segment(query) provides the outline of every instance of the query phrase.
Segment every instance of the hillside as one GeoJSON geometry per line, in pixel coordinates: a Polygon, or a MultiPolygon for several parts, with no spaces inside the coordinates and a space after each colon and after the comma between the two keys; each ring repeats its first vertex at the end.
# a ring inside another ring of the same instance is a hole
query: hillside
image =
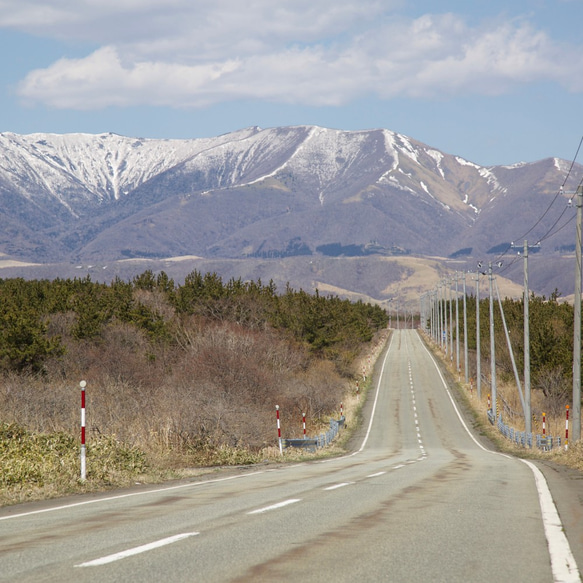
{"type": "MultiPolygon", "coordinates": [[[[527,236],[534,242],[549,231],[567,204],[568,194],[560,195],[551,212],[545,213],[565,179],[570,164],[556,158],[501,167],[484,167],[388,130],[342,131],[309,126],[264,129],[249,128],[214,138],[186,140],[156,140],[113,135],[0,134],[0,216],[4,226],[0,235],[0,250],[7,259],[2,274],[37,278],[39,273],[66,275],[82,272],[110,281],[109,274],[131,275],[134,270],[127,260],[140,260],[140,270],[170,268],[177,279],[195,267],[250,279],[263,272],[298,287],[338,289],[343,294],[361,294],[382,301],[392,296],[391,281],[400,281],[403,288],[424,288],[425,282],[408,281],[421,264],[440,263],[438,271],[448,269],[445,258],[456,258],[455,269],[475,270],[475,262],[497,257],[499,248],[520,237],[536,223],[538,227],[527,236]],[[20,263],[42,264],[33,269],[20,263]]],[[[569,270],[575,227],[562,229],[543,246],[537,258],[543,268],[532,276],[532,288],[546,294],[555,287],[557,265],[564,265],[561,274],[569,270]]],[[[576,165],[565,188],[573,191],[583,172],[576,165]]],[[[560,276],[562,294],[572,293],[570,278],[560,276]]],[[[510,269],[506,275],[520,283],[520,270],[510,269]]],[[[567,208],[564,221],[575,212],[567,208]]]]}

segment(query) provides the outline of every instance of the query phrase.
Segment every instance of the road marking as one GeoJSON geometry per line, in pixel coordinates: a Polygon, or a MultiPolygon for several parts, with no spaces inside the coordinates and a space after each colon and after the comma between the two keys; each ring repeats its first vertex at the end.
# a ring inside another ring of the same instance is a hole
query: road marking
{"type": "Polygon", "coordinates": [[[73,503],[37,510],[11,515],[0,517],[0,521],[57,511],[77,507],[133,497],[166,492],[179,489],[190,488],[216,483],[244,478],[259,475],[269,470],[261,470],[255,472],[220,478],[172,486],[125,494],[112,496],[96,499],[86,500],[81,502],[73,503]]]}
{"type": "Polygon", "coordinates": [[[563,529],[561,521],[546,480],[538,467],[525,459],[519,460],[529,466],[534,475],[540,503],[545,535],[547,540],[554,580],[567,583],[579,583],[581,580],[578,567],[563,529]]]}
{"type": "Polygon", "coordinates": [[[392,469],[399,469],[405,467],[404,464],[398,464],[400,465],[393,466],[392,469]]]}
{"type": "Polygon", "coordinates": [[[360,448],[357,452],[354,452],[351,456],[359,453],[363,451],[369,438],[374,418],[380,391],[381,380],[382,381],[387,360],[393,342],[394,334],[391,335],[388,348],[387,348],[381,369],[378,379],[376,391],[372,409],[368,428],[360,448]]]}
{"type": "Polygon", "coordinates": [[[183,540],[189,537],[198,535],[198,532],[194,532],[190,533],[185,533],[173,536],[140,546],[103,557],[74,566],[76,567],[90,567],[103,565],[145,552],[183,540]]]}
{"type": "Polygon", "coordinates": [[[290,499],[285,501],[272,505],[248,512],[247,514],[251,515],[256,514],[262,513],[281,508],[286,506],[300,501],[300,499],[290,499]]]}
{"type": "Polygon", "coordinates": [[[386,474],[386,471],[382,471],[366,476],[369,478],[377,477],[382,475],[386,474]]]}
{"type": "Polygon", "coordinates": [[[433,362],[452,405],[459,419],[469,436],[483,451],[511,459],[517,459],[529,466],[534,476],[541,508],[542,518],[545,535],[547,541],[552,570],[555,580],[566,583],[581,582],[580,572],[572,554],[569,542],[564,533],[562,524],[545,478],[541,471],[533,464],[525,460],[490,450],[478,442],[467,426],[457,406],[435,359],[424,343],[420,340],[421,344],[433,362]]]}
{"type": "Polygon", "coordinates": [[[352,482],[347,482],[343,483],[335,484],[335,485],[324,488],[325,491],[329,491],[344,487],[345,486],[352,484],[354,483],[352,482]]]}

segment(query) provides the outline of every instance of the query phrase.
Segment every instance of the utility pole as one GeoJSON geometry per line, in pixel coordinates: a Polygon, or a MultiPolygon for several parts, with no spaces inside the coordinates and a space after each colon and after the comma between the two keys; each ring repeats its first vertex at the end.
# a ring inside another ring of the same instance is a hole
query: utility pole
{"type": "Polygon", "coordinates": [[[459,302],[458,279],[458,273],[456,270],[455,277],[455,292],[456,298],[455,302],[456,306],[455,310],[456,314],[456,369],[459,374],[460,366],[460,352],[459,329],[459,302]]]}
{"type": "MultiPolygon", "coordinates": [[[[523,326],[524,330],[524,349],[523,353],[524,359],[524,403],[525,429],[526,433],[532,433],[532,417],[531,398],[530,355],[529,297],[528,264],[528,253],[529,247],[526,238],[523,243],[524,275],[524,285],[523,314],[524,322],[523,326]]],[[[537,243],[534,247],[540,247],[540,243],[537,243]]],[[[514,247],[514,242],[511,246],[514,247]]]]}
{"type": "Polygon", "coordinates": [[[574,325],[573,380],[573,403],[571,415],[573,427],[572,432],[572,441],[579,441],[581,438],[581,277],[582,245],[582,217],[583,195],[583,186],[581,185],[577,188],[576,245],[576,269],[575,284],[574,307],[574,325]]]}
{"type": "Polygon", "coordinates": [[[397,306],[396,323],[396,328],[399,329],[400,329],[399,320],[399,298],[397,298],[397,303],[396,301],[397,306]]]}
{"type": "Polygon", "coordinates": [[[441,309],[440,305],[441,299],[441,287],[439,281],[436,290],[436,303],[435,307],[436,313],[436,332],[437,336],[436,339],[440,349],[442,345],[442,341],[441,339],[442,335],[441,328],[441,309]]]}
{"type": "Polygon", "coordinates": [[[468,384],[469,379],[468,362],[468,349],[467,326],[467,315],[466,292],[466,273],[464,270],[463,275],[463,312],[464,344],[464,360],[465,380],[465,384],[468,384]]]}
{"type": "Polygon", "coordinates": [[[437,286],[432,293],[432,327],[433,337],[437,344],[438,341],[438,335],[437,314],[438,310],[437,297],[437,286]]]}
{"type": "Polygon", "coordinates": [[[446,299],[447,295],[446,284],[446,279],[444,279],[442,286],[442,295],[443,299],[442,310],[443,325],[442,323],[443,331],[443,343],[444,353],[447,357],[448,349],[448,336],[447,313],[447,304],[446,299]]]}
{"type": "Polygon", "coordinates": [[[448,279],[448,292],[449,314],[449,342],[450,350],[449,354],[450,358],[450,361],[453,365],[453,304],[452,297],[451,280],[448,279]]]}
{"type": "Polygon", "coordinates": [[[480,326],[480,297],[479,290],[480,280],[479,282],[480,273],[479,268],[476,273],[476,384],[478,399],[480,402],[481,398],[481,349],[480,326]]]}
{"type": "Polygon", "coordinates": [[[443,303],[441,299],[443,287],[441,280],[437,287],[438,310],[439,330],[439,345],[443,351],[444,346],[445,332],[443,317],[443,303]]]}
{"type": "Polygon", "coordinates": [[[532,433],[531,393],[530,370],[530,349],[529,326],[529,293],[528,270],[528,244],[525,238],[523,251],[524,263],[524,380],[525,402],[525,430],[527,434],[532,433]]]}
{"type": "Polygon", "coordinates": [[[494,323],[493,300],[493,287],[492,262],[489,262],[488,270],[489,280],[489,308],[490,338],[491,375],[491,386],[492,410],[495,422],[497,419],[497,405],[496,400],[497,396],[496,377],[495,352],[494,323]]]}
{"type": "Polygon", "coordinates": [[[426,303],[426,316],[428,320],[427,330],[431,339],[433,339],[433,300],[432,302],[433,295],[433,291],[431,290],[427,292],[426,303]]]}

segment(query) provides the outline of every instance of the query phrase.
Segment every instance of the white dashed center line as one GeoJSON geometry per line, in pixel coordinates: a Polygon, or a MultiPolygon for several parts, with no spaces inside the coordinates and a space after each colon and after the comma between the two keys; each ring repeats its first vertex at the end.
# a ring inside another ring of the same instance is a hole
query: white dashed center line
{"type": "Polygon", "coordinates": [[[300,501],[300,499],[291,499],[272,505],[248,512],[247,514],[258,514],[262,513],[281,508],[286,506],[300,501]]]}
{"type": "Polygon", "coordinates": [[[113,554],[77,565],[75,567],[90,567],[103,565],[158,548],[199,534],[198,532],[193,532],[189,533],[185,533],[173,536],[140,546],[113,554]]]}

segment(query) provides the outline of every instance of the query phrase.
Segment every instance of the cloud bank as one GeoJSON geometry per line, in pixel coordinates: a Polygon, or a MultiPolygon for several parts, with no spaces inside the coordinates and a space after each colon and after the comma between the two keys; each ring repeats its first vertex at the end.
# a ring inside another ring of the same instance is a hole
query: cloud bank
{"type": "Polygon", "coordinates": [[[524,19],[512,20],[497,18],[471,26],[463,16],[451,13],[404,16],[404,1],[393,0],[250,0],[244,3],[239,0],[0,0],[0,26],[57,39],[100,47],[81,58],[62,58],[46,68],[30,71],[17,88],[24,101],[62,109],[92,110],[113,106],[153,105],[180,108],[203,107],[221,102],[248,99],[313,106],[342,105],[362,96],[430,98],[445,98],[462,95],[500,95],[526,83],[553,82],[572,92],[583,92],[583,52],[580,47],[556,41],[524,19]]]}

